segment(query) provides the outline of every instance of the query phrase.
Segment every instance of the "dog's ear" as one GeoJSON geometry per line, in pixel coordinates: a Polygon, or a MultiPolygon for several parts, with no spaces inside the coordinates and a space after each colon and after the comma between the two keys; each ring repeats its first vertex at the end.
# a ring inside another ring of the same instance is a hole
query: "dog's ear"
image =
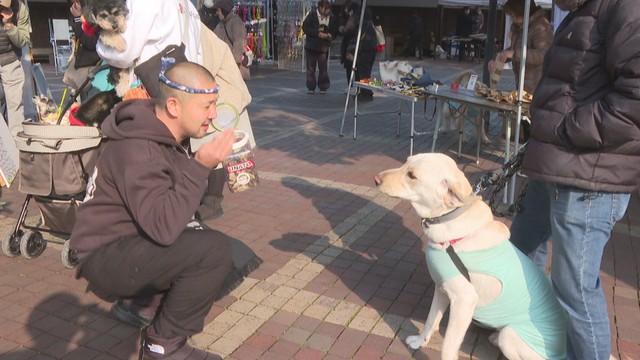
{"type": "Polygon", "coordinates": [[[469,204],[477,200],[479,197],[473,194],[473,189],[462,171],[457,171],[452,178],[445,179],[445,185],[447,188],[447,194],[445,195],[444,204],[451,207],[457,207],[469,204]]]}

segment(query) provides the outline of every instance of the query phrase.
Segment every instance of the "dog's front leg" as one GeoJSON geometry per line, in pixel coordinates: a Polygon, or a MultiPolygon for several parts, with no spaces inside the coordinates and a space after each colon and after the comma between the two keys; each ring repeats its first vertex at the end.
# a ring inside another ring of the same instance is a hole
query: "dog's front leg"
{"type": "Polygon", "coordinates": [[[438,330],[444,312],[449,304],[449,299],[442,289],[438,286],[435,291],[433,300],[422,332],[418,335],[408,336],[406,342],[409,347],[415,350],[428,343],[434,332],[438,330]]]}
{"type": "Polygon", "coordinates": [[[459,350],[464,339],[465,334],[471,322],[478,299],[478,295],[475,290],[472,284],[461,275],[443,283],[443,288],[450,300],[450,310],[448,323],[443,341],[441,359],[445,360],[454,359],[458,359],[459,350]]]}

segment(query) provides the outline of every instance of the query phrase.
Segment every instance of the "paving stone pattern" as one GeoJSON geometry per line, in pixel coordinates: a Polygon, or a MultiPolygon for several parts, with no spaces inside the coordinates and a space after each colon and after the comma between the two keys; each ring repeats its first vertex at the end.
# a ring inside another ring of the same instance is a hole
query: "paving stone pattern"
{"type": "MultiPolygon", "coordinates": [[[[396,137],[396,115],[359,116],[357,140],[352,140],[353,100],[349,105],[344,137],[338,136],[345,103],[346,80],[343,68],[335,61],[329,62],[332,85],[328,94],[307,95],[303,73],[280,70],[263,65],[254,69],[252,80],[247,83],[254,99],[249,109],[258,145],[255,156],[260,179],[259,187],[240,193],[225,193],[224,216],[207,224],[247,243],[265,262],[236,289],[216,303],[206,319],[203,332],[190,340],[194,345],[234,360],[321,359],[438,359],[446,321],[428,346],[413,352],[404,343],[404,338],[421,330],[435,289],[424,262],[423,238],[419,220],[408,203],[386,197],[376,190],[372,177],[380,171],[401,165],[409,154],[409,120],[404,115],[396,137]]],[[[60,239],[47,235],[53,241],[38,259],[0,257],[0,359],[138,359],[139,330],[120,323],[109,314],[110,304],[85,291],[86,282],[75,279],[74,271],[64,268],[60,260],[60,239]]],[[[601,274],[611,317],[614,355],[621,359],[640,359],[638,272],[640,225],[640,203],[635,195],[625,218],[617,225],[605,253],[601,274]]],[[[475,135],[470,124],[466,127],[468,142],[463,145],[459,164],[473,182],[486,171],[500,166],[504,156],[501,120],[492,118],[488,132],[493,144],[483,145],[479,163],[475,162],[475,135]]],[[[498,349],[488,342],[489,331],[471,325],[462,347],[459,357],[477,359],[503,359],[498,349]]],[[[481,74],[480,63],[425,60],[419,63],[435,78],[446,83],[470,67],[481,74]]],[[[430,151],[434,101],[418,102],[415,127],[428,135],[415,137],[414,153],[430,151]]],[[[25,197],[14,187],[3,190],[0,228],[3,234],[13,228],[25,197]]],[[[440,134],[436,150],[457,157],[457,132],[440,134]]],[[[376,94],[373,102],[362,105],[367,110],[390,110],[398,101],[376,94]]],[[[50,67],[45,66],[54,94],[61,94],[63,86],[50,67]]],[[[30,204],[28,221],[37,222],[37,208],[30,204]]],[[[506,72],[501,87],[513,87],[513,77],[506,72]]]]}

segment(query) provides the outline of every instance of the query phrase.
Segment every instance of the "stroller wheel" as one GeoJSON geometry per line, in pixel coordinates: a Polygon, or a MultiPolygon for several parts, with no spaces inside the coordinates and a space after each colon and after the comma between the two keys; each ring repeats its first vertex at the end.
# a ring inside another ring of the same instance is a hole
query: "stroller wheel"
{"type": "Polygon", "coordinates": [[[8,257],[14,257],[20,254],[20,236],[22,235],[22,231],[18,232],[17,237],[13,230],[6,232],[3,238],[2,243],[2,250],[4,254],[8,257]]]}
{"type": "Polygon", "coordinates": [[[22,236],[20,240],[20,251],[23,257],[27,259],[32,259],[37,257],[42,254],[46,247],[47,243],[40,232],[28,230],[22,236]]]}
{"type": "Polygon", "coordinates": [[[66,240],[63,245],[61,255],[63,265],[67,268],[70,269],[74,268],[77,265],[78,261],[76,254],[74,250],[70,249],[70,241],[66,240]]]}

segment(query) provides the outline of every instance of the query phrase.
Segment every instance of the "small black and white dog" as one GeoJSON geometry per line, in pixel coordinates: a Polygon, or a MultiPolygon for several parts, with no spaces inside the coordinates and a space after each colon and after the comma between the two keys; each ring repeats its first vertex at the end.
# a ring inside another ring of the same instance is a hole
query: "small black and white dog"
{"type": "Polygon", "coordinates": [[[114,88],[112,90],[100,92],[92,96],[83,102],[76,111],[74,115],[77,120],[88,126],[100,127],[105,118],[109,115],[114,106],[122,100],[117,94],[114,88]]]}
{"type": "MultiPolygon", "coordinates": [[[[127,42],[121,34],[126,30],[129,12],[126,2],[126,0],[87,0],[86,5],[82,7],[85,18],[92,25],[100,28],[99,36],[102,43],[119,51],[124,51],[127,47],[127,42]]],[[[130,69],[123,69],[111,67],[108,78],[109,83],[115,86],[118,96],[122,97],[129,88],[130,74],[130,69]]]]}
{"type": "Polygon", "coordinates": [[[126,30],[129,11],[125,0],[88,0],[85,6],[83,6],[83,12],[85,17],[89,23],[100,28],[100,38],[103,43],[119,51],[124,51],[127,46],[125,39],[120,35],[126,30]]]}

